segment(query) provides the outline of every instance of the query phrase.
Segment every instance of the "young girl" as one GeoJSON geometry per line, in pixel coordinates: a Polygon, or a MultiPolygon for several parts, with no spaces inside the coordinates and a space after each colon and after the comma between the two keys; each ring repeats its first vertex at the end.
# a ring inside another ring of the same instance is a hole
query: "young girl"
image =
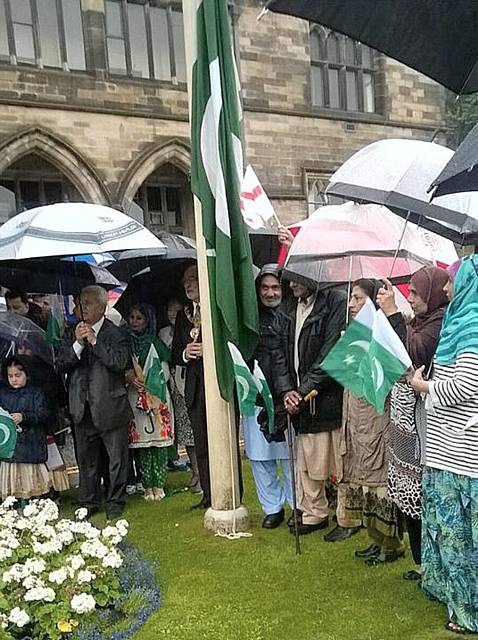
{"type": "Polygon", "coordinates": [[[18,429],[16,445],[12,458],[0,461],[0,491],[2,500],[9,496],[14,496],[22,501],[47,494],[51,485],[49,474],[45,463],[47,459],[47,444],[46,439],[49,410],[45,394],[29,382],[29,376],[26,364],[21,356],[14,356],[7,359],[2,366],[2,372],[3,384],[0,388],[0,405],[4,410],[9,412],[18,429]]]}

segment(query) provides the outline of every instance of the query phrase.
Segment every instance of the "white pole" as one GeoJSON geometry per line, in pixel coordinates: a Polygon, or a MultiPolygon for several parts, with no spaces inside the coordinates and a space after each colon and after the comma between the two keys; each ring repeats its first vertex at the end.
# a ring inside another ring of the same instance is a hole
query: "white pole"
{"type": "MultiPolygon", "coordinates": [[[[201,328],[203,347],[207,423],[212,506],[205,514],[205,527],[219,533],[228,534],[246,530],[248,526],[248,513],[246,508],[240,504],[238,463],[237,452],[237,440],[232,407],[220,397],[216,372],[214,344],[211,317],[210,294],[207,268],[206,247],[202,223],[202,208],[199,199],[194,195],[194,205],[199,283],[201,307],[201,328]]],[[[201,0],[184,0],[183,10],[190,120],[192,103],[191,97],[193,65],[196,57],[196,12],[201,0]]]]}

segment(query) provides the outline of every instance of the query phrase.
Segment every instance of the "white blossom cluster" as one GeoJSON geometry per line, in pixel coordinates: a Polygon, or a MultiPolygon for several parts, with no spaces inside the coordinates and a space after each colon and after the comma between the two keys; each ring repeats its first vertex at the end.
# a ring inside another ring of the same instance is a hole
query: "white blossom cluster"
{"type": "Polygon", "coordinates": [[[104,586],[116,573],[123,561],[121,552],[116,548],[128,534],[128,522],[120,519],[114,526],[107,526],[101,531],[87,520],[87,509],[78,509],[75,513],[75,520],[60,519],[57,505],[52,500],[32,500],[21,512],[15,508],[16,498],[8,497],[0,506],[0,591],[12,608],[0,613],[0,627],[18,634],[18,630],[30,624],[33,630],[42,622],[35,619],[35,610],[37,603],[55,603],[59,605],[66,605],[71,615],[81,616],[92,612],[97,605],[95,597],[97,584],[104,586]]]}

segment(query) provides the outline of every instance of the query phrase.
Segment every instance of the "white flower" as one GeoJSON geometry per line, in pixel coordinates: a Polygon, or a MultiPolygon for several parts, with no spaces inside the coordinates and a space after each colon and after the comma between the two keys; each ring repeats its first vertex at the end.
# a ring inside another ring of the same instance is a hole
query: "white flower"
{"type": "Polygon", "coordinates": [[[25,517],[21,518],[17,518],[19,519],[15,522],[15,528],[19,530],[23,530],[28,529],[31,527],[31,522],[25,517]]]}
{"type": "Polygon", "coordinates": [[[114,568],[118,568],[122,566],[123,562],[122,557],[114,550],[107,554],[103,559],[102,562],[103,567],[107,568],[109,567],[114,568]]]}
{"type": "Polygon", "coordinates": [[[26,560],[25,565],[25,569],[28,573],[32,573],[36,574],[41,573],[46,570],[46,565],[45,561],[41,558],[37,558],[33,557],[26,560]]]}
{"type": "Polygon", "coordinates": [[[93,573],[87,569],[85,570],[80,570],[77,575],[77,579],[79,583],[88,583],[90,582],[96,578],[96,574],[93,573]]]}
{"type": "Polygon", "coordinates": [[[61,552],[62,548],[62,543],[59,539],[49,540],[43,543],[38,542],[35,538],[32,542],[32,548],[35,553],[42,555],[54,554],[61,552]]]}
{"type": "Polygon", "coordinates": [[[73,533],[71,531],[67,530],[62,530],[64,531],[60,531],[57,535],[59,541],[64,545],[68,545],[72,543],[74,539],[73,533]]]}
{"type": "Polygon", "coordinates": [[[25,592],[24,599],[26,602],[35,601],[43,601],[52,602],[55,598],[55,592],[52,588],[48,587],[36,587],[25,592]]]}
{"type": "Polygon", "coordinates": [[[83,593],[74,596],[71,600],[71,607],[73,611],[81,615],[82,614],[89,613],[95,609],[96,603],[94,597],[89,594],[83,592],[83,593]]]}
{"type": "Polygon", "coordinates": [[[1,507],[3,509],[9,509],[13,507],[17,500],[14,496],[9,496],[2,502],[1,507]]]}
{"type": "Polygon", "coordinates": [[[121,519],[116,522],[116,527],[119,533],[123,538],[127,536],[129,527],[129,522],[125,519],[121,519]]]}
{"type": "Polygon", "coordinates": [[[7,584],[11,582],[20,582],[29,575],[27,572],[24,565],[16,563],[8,570],[4,572],[2,577],[2,581],[7,584]]]}
{"type": "Polygon", "coordinates": [[[102,533],[103,537],[107,538],[111,537],[116,536],[118,535],[118,531],[116,527],[114,526],[108,526],[103,529],[102,533]]]}
{"type": "Polygon", "coordinates": [[[108,554],[108,549],[101,541],[97,539],[84,541],[80,548],[82,554],[86,556],[97,558],[103,558],[108,554]]]}
{"type": "Polygon", "coordinates": [[[55,571],[50,572],[48,577],[49,581],[59,585],[63,584],[68,577],[68,572],[66,568],[63,567],[55,571]]]}
{"type": "Polygon", "coordinates": [[[55,529],[50,525],[39,524],[41,525],[37,527],[35,527],[34,532],[34,534],[40,536],[44,538],[53,539],[57,535],[55,529]]]}
{"type": "Polygon", "coordinates": [[[35,575],[30,575],[24,579],[22,584],[25,589],[30,590],[36,588],[43,588],[45,585],[43,581],[35,575]]]}
{"type": "Polygon", "coordinates": [[[31,502],[24,507],[23,512],[24,517],[27,518],[35,517],[38,513],[39,512],[38,505],[36,502],[31,502]]]}
{"type": "Polygon", "coordinates": [[[67,562],[74,570],[78,570],[79,569],[85,565],[85,561],[81,555],[75,555],[68,558],[67,557],[67,562]]]}
{"type": "Polygon", "coordinates": [[[0,625],[2,629],[6,629],[8,626],[8,618],[5,613],[0,613],[0,625]]]}
{"type": "Polygon", "coordinates": [[[75,516],[77,520],[83,520],[87,517],[88,513],[88,510],[85,508],[80,508],[75,511],[75,516]]]}
{"type": "Polygon", "coordinates": [[[30,622],[30,618],[28,614],[25,610],[18,608],[20,607],[16,607],[11,610],[8,619],[11,623],[15,624],[17,627],[21,628],[30,622]]]}
{"type": "Polygon", "coordinates": [[[13,555],[13,551],[10,548],[0,547],[0,562],[4,561],[5,560],[13,555]]]}

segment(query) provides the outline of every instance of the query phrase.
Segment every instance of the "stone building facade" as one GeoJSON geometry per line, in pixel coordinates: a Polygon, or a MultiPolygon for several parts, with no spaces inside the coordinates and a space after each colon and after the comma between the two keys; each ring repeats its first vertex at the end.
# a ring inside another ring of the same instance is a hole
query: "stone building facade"
{"type": "MultiPolygon", "coordinates": [[[[155,231],[163,229],[194,234],[191,191],[189,184],[190,155],[187,94],[181,4],[178,0],[0,0],[0,185],[15,193],[15,211],[59,200],[81,200],[117,206],[136,216],[141,208],[145,223],[155,231]]],[[[237,0],[230,2],[233,33],[243,91],[245,154],[270,196],[281,220],[286,223],[302,218],[323,201],[323,191],[328,175],[356,150],[373,141],[387,137],[403,137],[430,140],[436,130],[444,126],[444,92],[438,85],[380,54],[300,20],[272,14],[256,21],[263,4],[258,0],[237,0]]],[[[0,208],[3,221],[12,211],[0,208]]]]}

